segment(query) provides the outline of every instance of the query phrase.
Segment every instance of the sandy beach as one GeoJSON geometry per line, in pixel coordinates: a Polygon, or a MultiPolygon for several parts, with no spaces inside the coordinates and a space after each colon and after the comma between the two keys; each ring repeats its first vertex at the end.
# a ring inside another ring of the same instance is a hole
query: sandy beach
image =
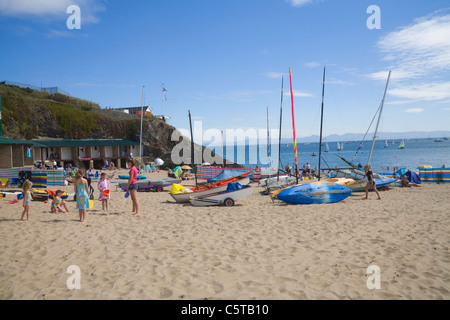
{"type": "MultiPolygon", "coordinates": [[[[96,199],[94,209],[89,211],[85,223],[80,223],[73,196],[67,200],[70,213],[50,214],[50,203],[32,201],[29,221],[20,221],[22,204],[6,204],[14,198],[10,195],[0,201],[0,299],[4,300],[155,299],[177,300],[224,299],[236,300],[369,299],[450,299],[450,234],[448,229],[450,224],[450,184],[424,184],[419,188],[392,188],[381,193],[382,201],[376,200],[376,195],[371,193],[368,200],[363,200],[364,193],[356,193],[340,203],[302,206],[287,205],[260,194],[264,189],[253,182],[253,195],[237,202],[233,208],[213,207],[201,208],[175,203],[166,187],[163,192],[140,192],[141,216],[131,214],[131,198],[125,199],[122,190],[111,187],[110,213],[102,211],[101,202],[96,199]],[[67,286],[67,268],[72,265],[79,266],[81,274],[81,288],[69,290],[67,286]],[[376,265],[380,268],[381,289],[369,289],[367,267],[376,265]]],[[[165,172],[147,174],[149,178],[166,176],[165,172]]],[[[66,191],[74,192],[72,186],[66,191]]]]}

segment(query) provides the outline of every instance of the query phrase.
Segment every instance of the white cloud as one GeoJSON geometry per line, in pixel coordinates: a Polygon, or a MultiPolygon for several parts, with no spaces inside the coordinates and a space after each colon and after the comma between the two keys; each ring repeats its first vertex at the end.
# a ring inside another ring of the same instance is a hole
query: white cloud
{"type": "Polygon", "coordinates": [[[97,0],[0,0],[0,15],[14,17],[47,17],[45,18],[54,17],[52,18],[61,17],[68,17],[67,8],[71,5],[78,5],[81,10],[82,23],[95,23],[99,21],[97,13],[105,10],[104,4],[97,0]]]}
{"type": "MultiPolygon", "coordinates": [[[[377,44],[384,56],[384,60],[390,65],[386,68],[393,71],[391,78],[393,86],[388,93],[393,96],[409,100],[422,101],[437,101],[450,98],[450,84],[448,76],[450,69],[450,14],[444,15],[442,11],[416,20],[410,25],[388,34],[380,39],[377,44]]],[[[370,78],[375,80],[386,81],[388,70],[368,74],[370,78]]]]}
{"type": "Polygon", "coordinates": [[[335,85],[339,85],[352,86],[356,85],[354,83],[342,80],[336,79],[331,79],[328,81],[326,81],[326,84],[335,85]]]}
{"type": "Polygon", "coordinates": [[[313,2],[313,0],[286,0],[291,3],[291,5],[295,7],[299,7],[309,4],[313,2]]]}
{"type": "Polygon", "coordinates": [[[387,101],[386,104],[389,105],[400,105],[416,103],[418,101],[414,100],[399,100],[395,101],[387,101]]]}
{"type": "Polygon", "coordinates": [[[236,102],[250,102],[255,100],[255,97],[259,96],[272,95],[274,91],[262,90],[249,91],[243,90],[238,91],[234,91],[226,93],[214,94],[208,94],[197,92],[199,93],[194,94],[194,98],[198,100],[224,100],[236,102]]]}
{"type": "Polygon", "coordinates": [[[381,50],[386,54],[385,60],[393,63],[394,69],[398,69],[396,73],[402,77],[409,78],[413,77],[417,78],[432,72],[441,72],[444,70],[450,70],[450,14],[448,15],[427,17],[416,20],[415,24],[403,28],[399,31],[393,32],[382,38],[378,43],[381,50]]]}
{"type": "MultiPolygon", "coordinates": [[[[293,90],[293,93],[294,97],[314,97],[314,95],[309,93],[296,90],[293,90]]],[[[290,96],[290,91],[285,91],[284,95],[286,96],[290,96]]]]}
{"type": "Polygon", "coordinates": [[[418,84],[399,86],[388,91],[389,95],[397,97],[422,101],[428,101],[450,99],[450,82],[439,82],[441,83],[418,84]]]}
{"type": "Polygon", "coordinates": [[[268,72],[263,74],[264,76],[272,79],[281,79],[283,75],[283,73],[277,72],[268,72]]]}
{"type": "Polygon", "coordinates": [[[403,112],[410,113],[421,113],[425,110],[424,109],[418,108],[411,108],[413,109],[408,109],[403,112]]]}
{"type": "Polygon", "coordinates": [[[5,0],[0,0],[0,12],[5,15],[13,16],[32,15],[39,15],[58,14],[65,13],[67,7],[74,3],[70,0],[5,0]]]}
{"type": "Polygon", "coordinates": [[[310,63],[305,63],[305,66],[311,68],[315,68],[320,66],[321,65],[317,62],[308,62],[310,63]]]}

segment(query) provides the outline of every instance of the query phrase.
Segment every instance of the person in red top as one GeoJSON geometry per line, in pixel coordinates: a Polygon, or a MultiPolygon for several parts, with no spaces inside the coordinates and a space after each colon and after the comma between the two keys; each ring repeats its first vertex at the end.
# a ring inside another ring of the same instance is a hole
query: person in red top
{"type": "Polygon", "coordinates": [[[132,200],[132,212],[136,214],[137,215],[139,215],[139,211],[140,207],[139,202],[137,198],[138,185],[137,183],[138,169],[137,171],[135,160],[131,158],[127,160],[128,167],[132,167],[131,168],[129,172],[129,176],[127,190],[130,194],[130,196],[132,200]]]}

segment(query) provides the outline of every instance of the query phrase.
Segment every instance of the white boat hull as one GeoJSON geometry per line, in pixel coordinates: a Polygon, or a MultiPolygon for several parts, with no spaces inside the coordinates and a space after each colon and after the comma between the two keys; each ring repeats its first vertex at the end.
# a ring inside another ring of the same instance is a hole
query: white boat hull
{"type": "Polygon", "coordinates": [[[191,204],[195,206],[200,207],[219,205],[226,204],[224,205],[230,206],[234,205],[234,202],[238,200],[252,195],[252,189],[249,185],[241,189],[229,192],[220,192],[198,197],[191,196],[190,199],[191,204]],[[231,199],[232,201],[228,200],[231,199]]]}
{"type": "MultiPolygon", "coordinates": [[[[227,190],[228,184],[222,186],[196,192],[184,193],[177,193],[171,194],[172,198],[178,203],[189,203],[191,197],[198,197],[208,195],[213,193],[222,192],[227,190]]],[[[249,176],[242,179],[237,181],[235,181],[243,185],[248,185],[250,182],[249,176]]]]}

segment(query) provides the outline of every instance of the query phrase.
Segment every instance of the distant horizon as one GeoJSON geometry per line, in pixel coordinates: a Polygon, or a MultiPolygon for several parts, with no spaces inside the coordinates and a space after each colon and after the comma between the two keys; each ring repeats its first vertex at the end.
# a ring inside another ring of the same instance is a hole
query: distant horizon
{"type": "MultiPolygon", "coordinates": [[[[442,131],[439,130],[435,131],[418,131],[396,132],[379,132],[377,136],[376,141],[394,140],[400,142],[401,140],[420,139],[427,139],[450,138],[450,131],[442,131]]],[[[334,134],[323,137],[322,142],[334,143],[341,142],[350,142],[354,141],[359,142],[363,141],[364,133],[347,133],[342,135],[334,134]]],[[[227,143],[225,138],[224,146],[233,146],[260,145],[262,146],[267,145],[267,140],[264,139],[262,143],[259,143],[254,139],[249,140],[248,138],[244,141],[243,139],[227,143]]],[[[298,145],[306,143],[319,143],[320,141],[319,136],[314,135],[307,137],[297,137],[297,143],[298,145]]],[[[219,147],[223,144],[220,143],[209,143],[212,141],[202,141],[199,143],[197,134],[194,138],[194,142],[210,148],[219,147]]],[[[281,138],[281,144],[293,144],[292,138],[281,138]]],[[[368,133],[364,141],[368,142],[372,142],[373,138],[373,131],[372,133],[368,133]]],[[[273,145],[278,145],[278,136],[276,139],[272,137],[270,144],[273,145]]]]}

